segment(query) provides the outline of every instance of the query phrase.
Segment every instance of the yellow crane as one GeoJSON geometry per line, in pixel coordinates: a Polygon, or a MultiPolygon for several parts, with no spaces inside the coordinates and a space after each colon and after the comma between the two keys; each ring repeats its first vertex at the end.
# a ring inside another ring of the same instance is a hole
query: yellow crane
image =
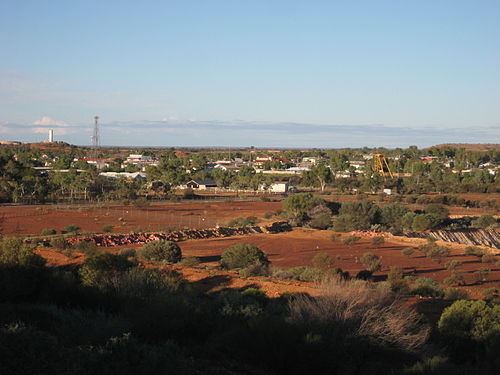
{"type": "Polygon", "coordinates": [[[386,159],[384,155],[379,153],[380,154],[374,154],[373,157],[373,170],[378,173],[385,177],[389,176],[390,178],[394,178],[394,177],[390,169],[386,159]]]}

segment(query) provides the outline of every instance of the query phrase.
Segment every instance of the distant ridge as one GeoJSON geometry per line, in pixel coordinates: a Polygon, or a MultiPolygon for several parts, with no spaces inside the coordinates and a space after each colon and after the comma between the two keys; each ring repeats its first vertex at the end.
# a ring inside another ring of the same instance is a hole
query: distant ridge
{"type": "Polygon", "coordinates": [[[478,144],[470,143],[472,144],[464,143],[449,143],[445,144],[440,144],[432,147],[445,148],[443,147],[462,148],[468,151],[480,151],[499,150],[500,152],[500,144],[478,144]]]}

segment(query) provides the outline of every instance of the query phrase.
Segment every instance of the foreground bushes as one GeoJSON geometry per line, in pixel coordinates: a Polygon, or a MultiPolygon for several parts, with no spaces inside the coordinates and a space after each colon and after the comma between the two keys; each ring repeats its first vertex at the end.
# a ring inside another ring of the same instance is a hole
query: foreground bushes
{"type": "Polygon", "coordinates": [[[250,266],[255,264],[264,265],[268,265],[269,263],[267,256],[264,252],[255,246],[250,244],[237,244],[230,247],[222,254],[220,262],[223,268],[230,269],[242,269],[250,266]]]}
{"type": "Polygon", "coordinates": [[[180,248],[175,242],[166,240],[160,240],[147,243],[142,248],[139,253],[140,257],[149,260],[169,262],[175,263],[181,260],[182,256],[182,253],[180,248]]]}

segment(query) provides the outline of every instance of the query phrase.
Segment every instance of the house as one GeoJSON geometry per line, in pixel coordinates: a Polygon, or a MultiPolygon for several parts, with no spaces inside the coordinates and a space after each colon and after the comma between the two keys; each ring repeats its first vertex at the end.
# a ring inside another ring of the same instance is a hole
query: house
{"type": "Polygon", "coordinates": [[[141,178],[143,179],[147,178],[145,174],[141,172],[135,172],[131,173],[127,172],[102,172],[98,175],[103,176],[109,178],[115,179],[124,178],[128,180],[132,180],[141,178]]]}
{"type": "Polygon", "coordinates": [[[285,193],[289,190],[290,186],[289,182],[285,181],[277,181],[279,182],[275,182],[270,185],[266,185],[262,184],[259,188],[259,190],[264,191],[266,191],[274,193],[285,193]]]}
{"type": "Polygon", "coordinates": [[[139,154],[130,154],[126,159],[120,167],[124,168],[128,165],[132,165],[142,169],[144,171],[146,166],[154,166],[158,165],[158,161],[152,158],[151,156],[139,154]]]}
{"type": "Polygon", "coordinates": [[[231,164],[216,164],[214,168],[215,169],[221,169],[225,171],[228,171],[239,172],[240,168],[239,166],[231,164]]]}
{"type": "Polygon", "coordinates": [[[217,187],[217,184],[212,180],[191,180],[185,185],[189,188],[200,190],[205,190],[208,188],[217,187]]]}
{"type": "Polygon", "coordinates": [[[97,169],[101,169],[108,168],[110,165],[109,160],[104,158],[82,158],[82,161],[84,161],[88,164],[95,166],[97,169]]]}

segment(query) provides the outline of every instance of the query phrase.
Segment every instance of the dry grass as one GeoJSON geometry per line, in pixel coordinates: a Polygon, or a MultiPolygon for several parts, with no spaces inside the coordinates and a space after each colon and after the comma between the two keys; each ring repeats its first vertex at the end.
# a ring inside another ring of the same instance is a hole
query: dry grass
{"type": "Polygon", "coordinates": [[[361,281],[330,280],[323,285],[323,295],[317,298],[306,296],[300,296],[290,301],[289,305],[291,321],[298,324],[318,328],[330,334],[340,334],[344,337],[364,340],[368,340],[376,345],[396,348],[411,352],[415,351],[424,345],[427,339],[430,331],[429,327],[422,324],[417,313],[405,307],[388,291],[374,288],[368,283],[361,281]]]}

